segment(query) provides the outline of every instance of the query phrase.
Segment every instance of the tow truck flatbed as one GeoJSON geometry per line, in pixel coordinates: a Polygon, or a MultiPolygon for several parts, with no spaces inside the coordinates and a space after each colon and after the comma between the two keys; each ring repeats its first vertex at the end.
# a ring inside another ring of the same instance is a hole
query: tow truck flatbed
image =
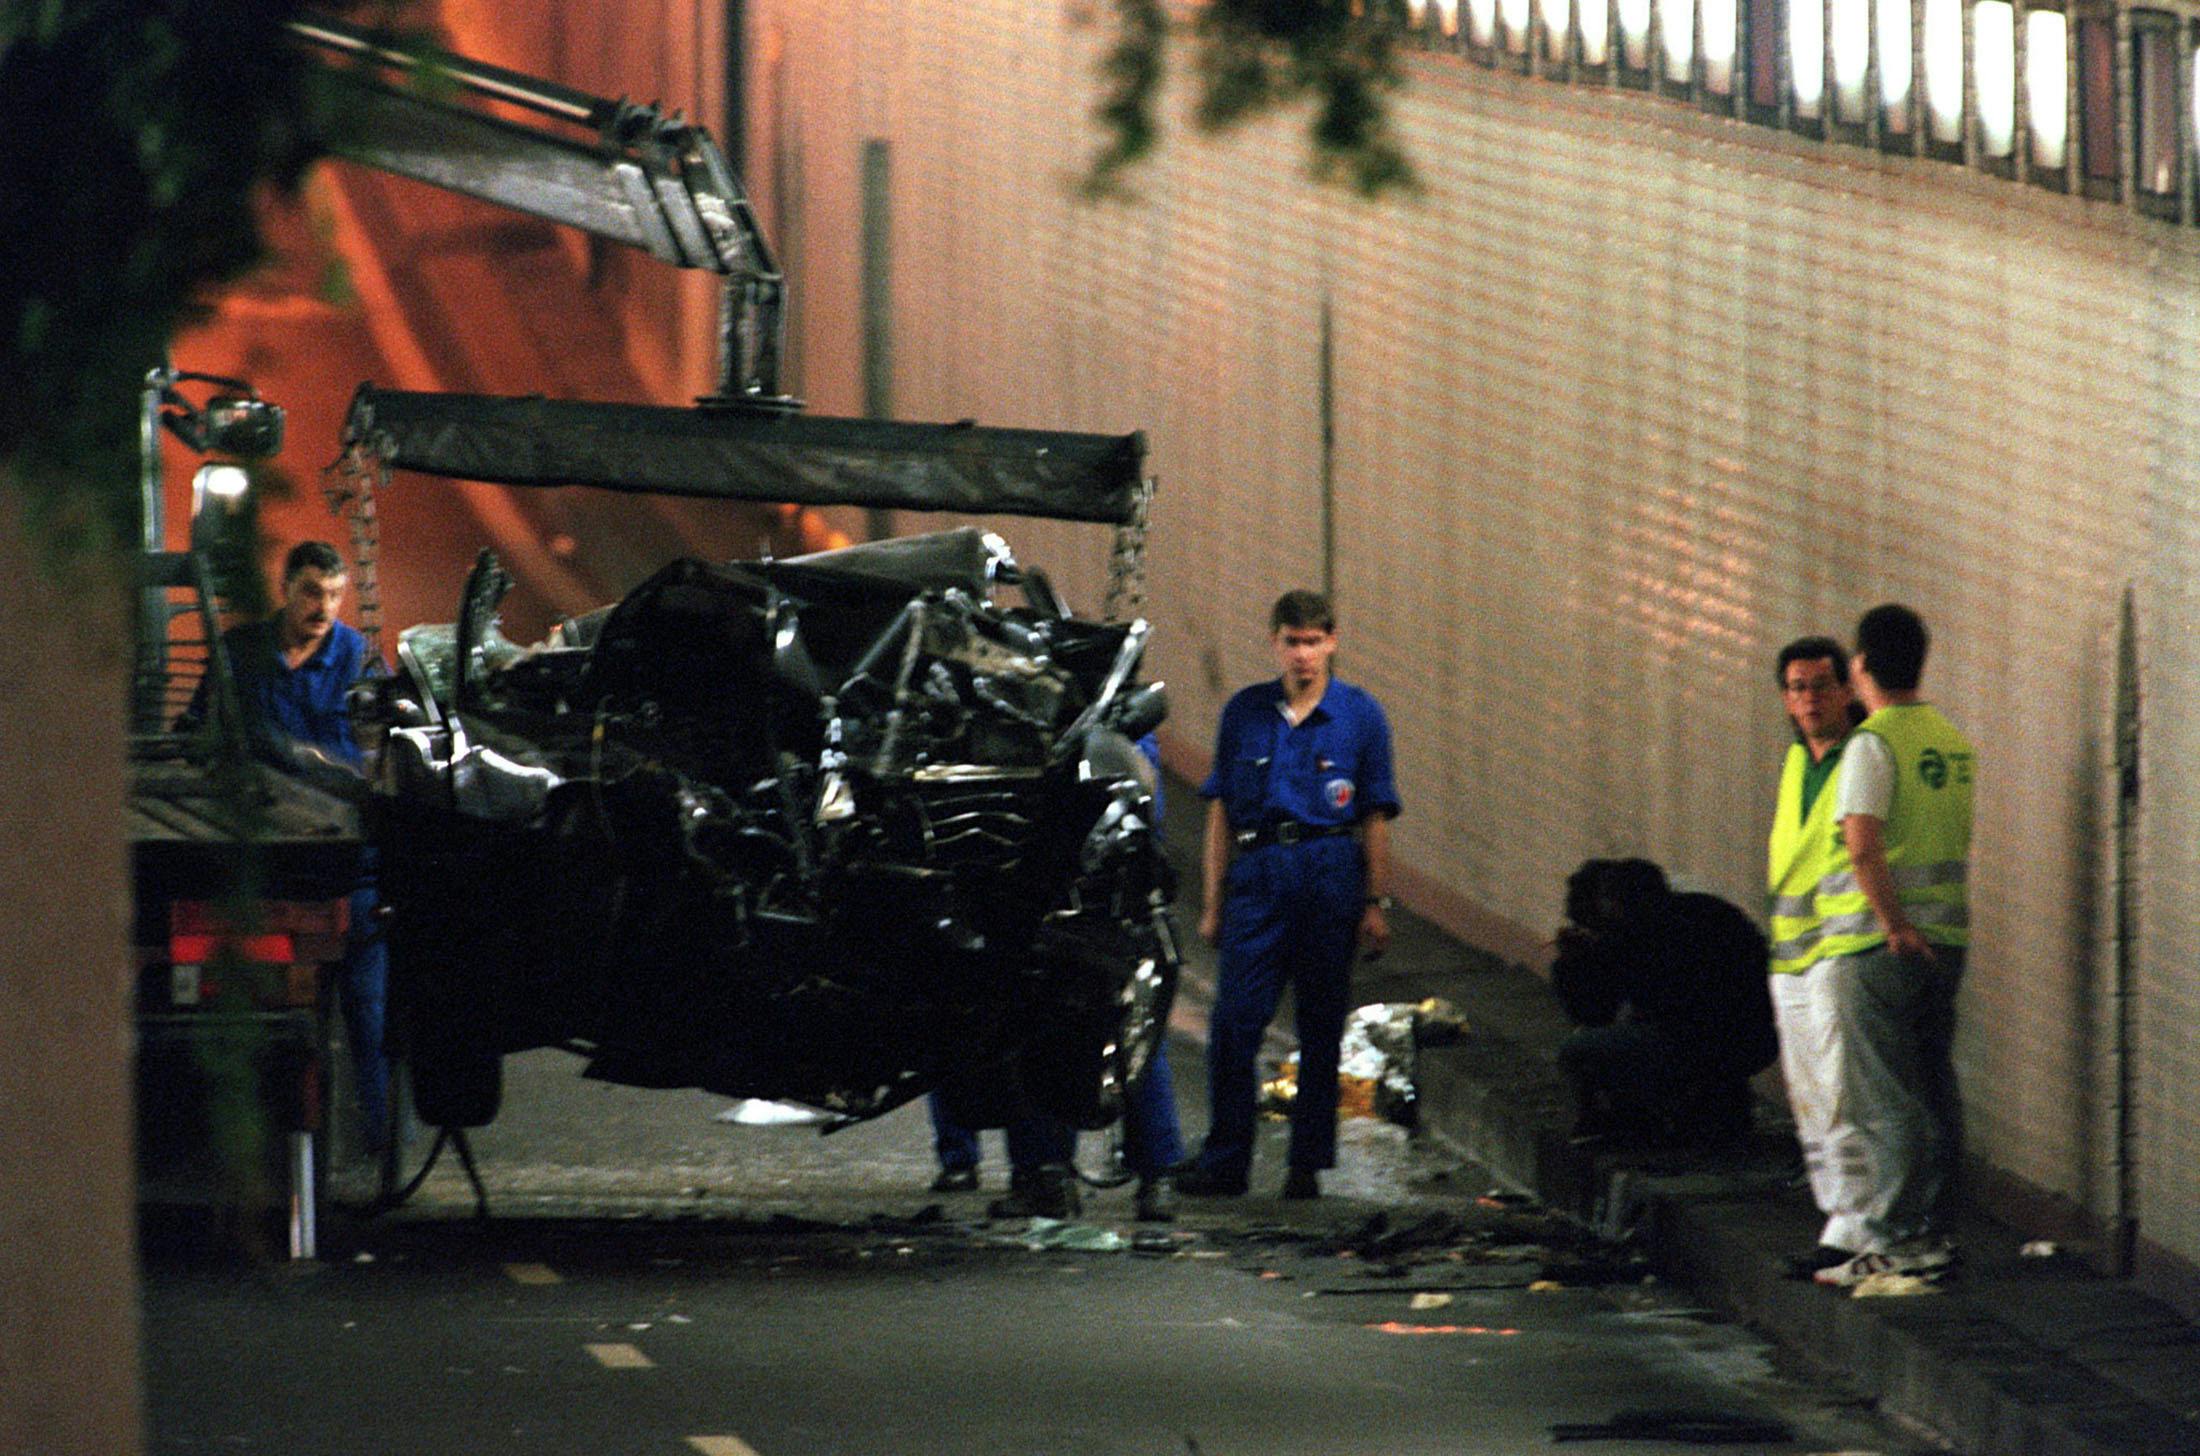
{"type": "MultiPolygon", "coordinates": [[[[214,898],[231,883],[248,826],[240,825],[234,804],[218,788],[212,771],[179,755],[134,749],[126,828],[139,895],[161,900],[214,898]]],[[[255,783],[251,793],[259,823],[250,833],[260,883],[269,899],[306,900],[340,897],[357,883],[363,838],[357,809],[340,798],[274,770],[247,765],[255,783]]]]}

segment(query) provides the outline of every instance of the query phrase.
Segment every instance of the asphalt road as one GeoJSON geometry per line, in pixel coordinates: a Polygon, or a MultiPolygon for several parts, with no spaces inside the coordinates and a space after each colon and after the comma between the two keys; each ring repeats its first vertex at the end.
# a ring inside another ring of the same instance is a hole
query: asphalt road
{"type": "MultiPolygon", "coordinates": [[[[1607,1421],[1625,1410],[1682,1409],[1781,1422],[1793,1437],[1727,1447],[1768,1452],[1910,1451],[1852,1402],[1783,1377],[1760,1341],[1678,1304],[1623,1257],[1536,1211],[1490,1197],[1486,1175],[1381,1123],[1348,1122],[1334,1195],[1311,1205],[1274,1200],[1282,1128],[1268,1127],[1253,1197],[1187,1206],[1175,1225],[1133,1224],[1128,1189],[1089,1191],[1084,1218],[1062,1230],[983,1216],[1004,1174],[993,1160],[979,1194],[931,1195],[929,1130],[918,1107],[823,1139],[810,1130],[741,1128],[715,1120],[725,1101],[697,1093],[632,1091],[581,1080],[576,1060],[549,1051],[512,1059],[505,1116],[473,1139],[492,1217],[478,1220],[468,1181],[446,1158],[404,1211],[331,1232],[327,1259],[303,1266],[247,1260],[213,1225],[154,1226],[147,1248],[144,1303],[150,1451],[324,1453],[888,1453],[1510,1453],[1547,1446],[1558,1423],[1607,1421]],[[1050,1236],[1123,1248],[1032,1248],[1050,1236]]],[[[1180,1036],[1181,1101],[1200,1125],[1197,1043],[1180,1036]]],[[[1680,1440],[1633,1440],[1614,1448],[1647,1454],[1695,1449],[1680,1440]]],[[[1087,1137],[1084,1162],[1105,1167],[1105,1138],[1087,1137]]]]}

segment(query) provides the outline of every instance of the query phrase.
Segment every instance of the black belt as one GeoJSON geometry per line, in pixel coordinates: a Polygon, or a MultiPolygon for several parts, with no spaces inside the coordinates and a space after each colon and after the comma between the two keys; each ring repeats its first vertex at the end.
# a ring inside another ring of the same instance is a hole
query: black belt
{"type": "Polygon", "coordinates": [[[1355,825],[1316,825],[1294,820],[1280,820],[1257,828],[1235,831],[1235,843],[1240,850],[1250,850],[1272,845],[1290,845],[1305,841],[1351,834],[1355,825]]]}

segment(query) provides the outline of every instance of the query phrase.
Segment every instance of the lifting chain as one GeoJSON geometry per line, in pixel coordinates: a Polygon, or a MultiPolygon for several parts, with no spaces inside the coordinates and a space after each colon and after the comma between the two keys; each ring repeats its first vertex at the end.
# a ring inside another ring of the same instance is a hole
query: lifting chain
{"type": "Polygon", "coordinates": [[[379,527],[376,503],[376,488],[389,484],[390,470],[386,463],[362,442],[348,443],[339,458],[321,472],[323,495],[333,515],[349,527],[354,565],[355,596],[358,624],[373,660],[383,660],[378,577],[379,527]]]}
{"type": "Polygon", "coordinates": [[[1110,559],[1103,619],[1110,623],[1125,623],[1143,616],[1146,604],[1145,551],[1151,506],[1155,490],[1155,480],[1149,476],[1142,481],[1134,497],[1131,518],[1116,529],[1110,559]]]}

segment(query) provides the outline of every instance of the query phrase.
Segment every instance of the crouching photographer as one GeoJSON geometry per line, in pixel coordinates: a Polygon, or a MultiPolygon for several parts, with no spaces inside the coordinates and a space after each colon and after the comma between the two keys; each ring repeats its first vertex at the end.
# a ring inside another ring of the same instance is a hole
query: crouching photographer
{"type": "Polygon", "coordinates": [[[1567,879],[1566,924],[1559,932],[1551,982],[1577,1028],[1559,1048],[1558,1059],[1577,1096],[1576,1140],[1619,1136],[1681,1147],[1718,1147],[1744,1138],[1752,1120],[1748,1078],[1774,1061],[1777,1045],[1766,978],[1767,941],[1743,910],[1713,895],[1672,890],[1659,866],[1641,859],[1595,860],[1583,864],[1567,879]]]}

